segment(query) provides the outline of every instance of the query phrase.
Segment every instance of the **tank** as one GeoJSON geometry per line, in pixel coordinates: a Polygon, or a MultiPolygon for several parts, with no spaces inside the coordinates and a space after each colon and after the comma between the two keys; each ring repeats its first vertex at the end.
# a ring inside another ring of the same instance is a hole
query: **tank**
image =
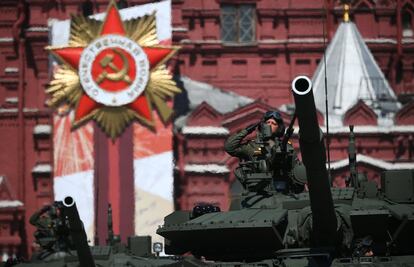
{"type": "Polygon", "coordinates": [[[39,244],[41,244],[41,248],[38,252],[34,253],[31,259],[26,261],[24,260],[11,259],[4,263],[0,264],[0,266],[33,267],[92,267],[96,266],[103,267],[138,266],[169,266],[183,260],[181,257],[167,256],[158,256],[162,249],[162,243],[156,243],[152,244],[150,236],[134,236],[128,237],[128,244],[121,244],[119,237],[113,234],[112,227],[112,214],[110,205],[108,211],[108,238],[106,246],[89,246],[86,234],[75,203],[72,197],[66,197],[63,201],[53,203],[51,210],[57,210],[57,214],[53,218],[50,224],[52,230],[50,235],[37,235],[36,237],[39,244]],[[154,253],[151,252],[151,245],[153,245],[154,253]]]}
{"type": "MultiPolygon", "coordinates": [[[[192,211],[176,211],[165,217],[164,223],[156,232],[165,238],[165,252],[174,256],[160,257],[152,253],[150,237],[129,237],[127,245],[121,244],[118,237],[113,234],[110,207],[108,214],[108,235],[107,246],[88,246],[85,233],[73,199],[69,197],[56,204],[61,211],[59,236],[54,237],[53,242],[43,235],[39,237],[47,248],[37,254],[28,262],[7,262],[5,266],[33,267],[120,266],[301,266],[414,266],[414,170],[393,170],[382,173],[380,188],[357,170],[355,140],[352,125],[350,129],[348,153],[349,157],[350,176],[346,180],[346,188],[332,188],[326,167],[324,136],[318,125],[310,78],[299,76],[291,83],[296,106],[295,116],[299,125],[299,141],[303,164],[297,164],[294,169],[294,179],[307,180],[308,192],[297,193],[278,191],[270,170],[274,160],[290,161],[284,146],[288,138],[283,138],[282,147],[275,157],[265,156],[248,161],[242,161],[236,171],[236,175],[244,189],[243,193],[233,197],[229,211],[223,211],[211,204],[197,205],[192,211]]],[[[255,142],[262,144],[269,133],[263,126],[255,142]]],[[[293,132],[289,126],[288,135],[293,132]]]]}
{"type": "Polygon", "coordinates": [[[303,163],[294,171],[298,178],[304,174],[307,180],[308,191],[296,194],[276,191],[272,185],[272,174],[266,166],[270,159],[256,159],[252,162],[242,161],[234,173],[243,186],[244,192],[240,195],[233,197],[229,211],[222,211],[212,205],[198,205],[191,211],[176,211],[165,217],[163,225],[156,232],[165,238],[165,249],[167,254],[181,255],[190,253],[200,259],[200,264],[211,261],[220,266],[240,266],[246,264],[257,266],[358,266],[368,264],[372,266],[414,266],[414,170],[397,170],[387,171],[382,174],[380,189],[374,181],[370,181],[362,174],[357,172],[356,164],[355,139],[352,126],[350,127],[349,144],[349,156],[350,176],[346,181],[347,186],[343,188],[332,188],[326,166],[326,153],[323,134],[318,125],[311,80],[303,75],[293,79],[292,86],[296,109],[295,113],[299,126],[299,142],[303,163]]]}

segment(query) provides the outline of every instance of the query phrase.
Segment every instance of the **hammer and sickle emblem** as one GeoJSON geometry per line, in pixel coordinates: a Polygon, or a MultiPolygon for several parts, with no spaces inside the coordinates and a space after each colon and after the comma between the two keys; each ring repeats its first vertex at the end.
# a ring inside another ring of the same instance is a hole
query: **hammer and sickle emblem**
{"type": "Polygon", "coordinates": [[[125,55],[121,52],[115,49],[112,49],[113,52],[121,57],[123,64],[121,69],[118,68],[113,62],[114,54],[108,54],[99,62],[103,69],[104,68],[109,67],[114,71],[116,72],[110,73],[109,73],[105,70],[104,69],[98,77],[96,82],[99,84],[105,80],[103,79],[107,79],[113,81],[124,81],[129,84],[131,84],[131,79],[127,73],[128,73],[129,69],[129,64],[127,59],[125,55]]]}

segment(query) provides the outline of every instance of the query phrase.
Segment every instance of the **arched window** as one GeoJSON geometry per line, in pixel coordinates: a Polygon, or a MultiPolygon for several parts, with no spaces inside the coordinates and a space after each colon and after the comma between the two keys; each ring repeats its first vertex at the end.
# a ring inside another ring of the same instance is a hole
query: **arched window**
{"type": "Polygon", "coordinates": [[[85,17],[89,16],[93,14],[93,4],[91,0],[86,0],[82,2],[81,7],[82,13],[84,17],[85,17]]]}
{"type": "Polygon", "coordinates": [[[128,7],[128,3],[127,0],[121,0],[117,1],[117,8],[120,9],[126,8],[128,7]]]}
{"type": "Polygon", "coordinates": [[[413,37],[413,29],[412,18],[412,14],[408,11],[404,11],[402,15],[402,36],[405,37],[413,37]]]}

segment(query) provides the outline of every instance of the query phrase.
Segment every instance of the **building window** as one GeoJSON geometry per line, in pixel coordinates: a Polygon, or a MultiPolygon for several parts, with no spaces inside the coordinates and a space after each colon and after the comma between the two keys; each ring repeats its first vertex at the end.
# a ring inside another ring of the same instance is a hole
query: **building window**
{"type": "Polygon", "coordinates": [[[128,7],[128,3],[127,0],[118,0],[116,4],[118,9],[123,9],[128,7]]]}
{"type": "Polygon", "coordinates": [[[255,41],[255,5],[235,5],[225,4],[221,6],[221,33],[222,41],[230,43],[247,43],[255,41]]]}
{"type": "Polygon", "coordinates": [[[93,14],[93,4],[90,0],[86,0],[82,2],[81,7],[82,13],[84,17],[87,17],[93,14]]]}
{"type": "Polygon", "coordinates": [[[295,62],[295,72],[299,74],[308,75],[308,76],[311,75],[312,71],[311,63],[310,59],[296,59],[295,62]]]}
{"type": "Polygon", "coordinates": [[[265,60],[261,60],[261,73],[262,77],[267,78],[275,77],[277,74],[276,64],[276,60],[268,59],[263,59],[265,60]]]}
{"type": "Polygon", "coordinates": [[[247,77],[248,70],[247,67],[247,61],[243,59],[240,60],[238,59],[234,60],[232,60],[231,71],[233,79],[234,78],[243,78],[247,77]]]}
{"type": "Polygon", "coordinates": [[[402,14],[402,36],[405,37],[413,37],[412,14],[406,11],[402,14]]]}
{"type": "Polygon", "coordinates": [[[205,60],[202,62],[203,68],[203,77],[208,78],[213,78],[217,77],[217,60],[205,60]]]}

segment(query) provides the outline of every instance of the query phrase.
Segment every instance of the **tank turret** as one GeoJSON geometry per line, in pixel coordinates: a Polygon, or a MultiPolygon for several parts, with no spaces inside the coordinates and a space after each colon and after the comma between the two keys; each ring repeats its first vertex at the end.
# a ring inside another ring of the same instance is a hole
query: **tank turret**
{"type": "Polygon", "coordinates": [[[275,257],[275,252],[283,248],[306,246],[319,249],[329,247],[330,251],[337,245],[337,222],[326,168],[325,149],[322,135],[317,123],[315,106],[312,93],[310,80],[302,76],[292,83],[297,107],[296,116],[299,120],[300,132],[300,143],[304,165],[293,160],[292,153],[287,153],[286,147],[287,139],[292,133],[293,120],[287,132],[287,138],[275,139],[273,148],[268,149],[267,143],[271,134],[264,124],[260,126],[253,144],[256,149],[252,157],[240,161],[239,167],[235,169],[235,174],[245,190],[240,196],[233,199],[230,211],[226,212],[210,212],[205,214],[193,216],[199,214],[197,206],[192,212],[180,211],[175,212],[165,218],[165,224],[156,231],[166,238],[166,253],[178,254],[190,252],[207,259],[229,261],[235,260],[254,261],[275,257]],[[302,180],[297,173],[307,173],[309,192],[297,193],[293,190],[289,179],[295,180],[302,180]],[[287,178],[274,175],[288,165],[293,174],[287,178]],[[305,165],[306,171],[300,171],[305,165]]]}
{"type": "MultiPolygon", "coordinates": [[[[350,126],[349,153],[350,177],[345,188],[331,188],[326,165],[326,153],[323,135],[318,125],[317,115],[312,90],[312,84],[309,78],[300,75],[291,83],[296,107],[295,115],[299,125],[299,141],[303,164],[293,172],[305,174],[309,191],[299,193],[277,190],[272,184],[274,180],[272,169],[277,166],[267,154],[241,161],[235,173],[245,190],[238,196],[234,197],[229,211],[196,207],[193,211],[176,211],[165,217],[164,224],[156,232],[165,238],[166,253],[177,254],[191,253],[201,259],[220,261],[231,261],[235,265],[248,262],[262,266],[361,266],[368,263],[374,266],[414,266],[414,246],[412,240],[414,232],[414,170],[393,170],[384,172],[381,178],[381,189],[363,174],[358,173],[354,129],[350,126]]],[[[256,140],[256,144],[261,144],[264,134],[260,134],[256,140]]],[[[284,157],[282,149],[277,151],[278,156],[284,157]]]]}

